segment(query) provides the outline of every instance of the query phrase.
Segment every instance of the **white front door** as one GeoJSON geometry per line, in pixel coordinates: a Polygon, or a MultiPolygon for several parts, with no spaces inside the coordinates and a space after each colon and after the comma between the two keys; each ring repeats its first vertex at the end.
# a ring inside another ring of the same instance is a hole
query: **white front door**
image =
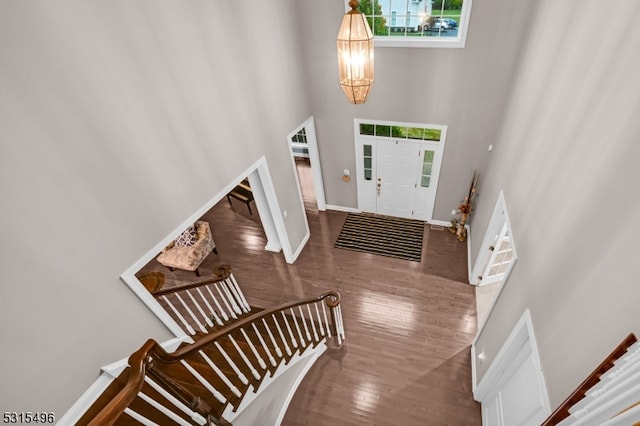
{"type": "MultiPolygon", "coordinates": [[[[358,204],[360,210],[367,212],[427,221],[432,219],[440,169],[444,148],[445,126],[426,126],[424,130],[426,136],[422,139],[416,139],[415,133],[424,129],[420,127],[406,127],[379,125],[384,128],[405,129],[411,137],[378,136],[371,133],[363,133],[356,119],[356,161],[358,204]],[[438,140],[426,140],[427,137],[438,138],[438,140]]],[[[376,124],[366,124],[370,126],[379,126],[376,124]]]]}
{"type": "Polygon", "coordinates": [[[412,218],[414,208],[418,174],[420,148],[418,144],[406,141],[397,140],[378,143],[377,150],[378,155],[377,164],[377,174],[376,184],[379,191],[377,195],[376,212],[383,215],[412,218]]]}

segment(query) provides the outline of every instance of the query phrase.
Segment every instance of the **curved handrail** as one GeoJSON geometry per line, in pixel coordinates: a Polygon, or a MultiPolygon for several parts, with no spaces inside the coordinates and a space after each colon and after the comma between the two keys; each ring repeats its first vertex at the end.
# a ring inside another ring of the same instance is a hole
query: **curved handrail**
{"type": "Polygon", "coordinates": [[[199,287],[203,285],[215,283],[222,281],[230,277],[231,273],[231,266],[226,264],[222,264],[217,267],[213,271],[217,278],[212,278],[192,283],[185,285],[164,289],[152,292],[152,295],[155,297],[173,293],[184,290],[188,290],[194,288],[199,287]]]}
{"type": "MultiPolygon", "coordinates": [[[[159,343],[152,339],[147,340],[141,348],[132,354],[129,358],[130,375],[125,386],[88,424],[94,426],[111,425],[135,398],[138,392],[142,389],[147,368],[156,359],[166,364],[176,363],[186,356],[201,349],[222,337],[246,325],[280,311],[308,304],[325,300],[329,307],[337,307],[340,303],[340,294],[335,291],[329,291],[317,296],[283,304],[257,313],[238,320],[224,329],[210,334],[183,348],[171,353],[166,352],[159,343]]],[[[195,399],[190,405],[195,409],[198,403],[195,399]]]]}
{"type": "Polygon", "coordinates": [[[146,367],[149,353],[154,350],[156,346],[161,348],[155,340],[149,338],[139,350],[135,352],[129,357],[128,361],[131,371],[129,379],[122,390],[116,394],[109,404],[105,407],[87,424],[93,426],[111,425],[120,415],[129,404],[133,401],[143,385],[146,372],[146,367]]]}
{"type": "Polygon", "coordinates": [[[155,353],[161,361],[168,364],[177,362],[186,355],[201,349],[219,338],[241,328],[246,325],[277,312],[299,306],[321,301],[327,299],[327,305],[330,307],[338,306],[340,302],[340,296],[338,292],[334,291],[329,291],[315,297],[300,300],[296,302],[291,302],[272,308],[261,311],[253,315],[240,319],[222,330],[210,334],[183,348],[171,353],[167,353],[162,347],[158,345],[160,352],[155,353]],[[328,298],[333,296],[333,300],[328,298]]]}

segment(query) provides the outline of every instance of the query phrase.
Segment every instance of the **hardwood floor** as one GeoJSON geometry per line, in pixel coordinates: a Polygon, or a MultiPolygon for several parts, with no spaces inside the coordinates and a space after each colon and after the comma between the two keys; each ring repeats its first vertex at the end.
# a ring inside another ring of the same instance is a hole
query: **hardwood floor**
{"type": "MultiPolygon", "coordinates": [[[[252,216],[241,201],[230,206],[226,198],[202,217],[211,224],[219,255],[211,254],[200,268],[203,277],[211,276],[213,267],[221,263],[229,263],[250,304],[264,308],[334,289],[341,293],[347,345],[341,350],[326,353],[312,368],[302,382],[283,421],[282,425],[481,425],[480,406],[472,399],[470,346],[476,331],[475,288],[466,283],[466,246],[445,230],[435,230],[426,225],[422,259],[420,263],[338,249],[333,246],[347,213],[334,211],[317,212],[315,198],[308,183],[310,169],[299,163],[299,172],[310,229],[311,237],[295,264],[286,264],[282,254],[263,251],[266,241],[255,208],[252,216]]],[[[195,274],[183,271],[170,272],[154,261],[143,270],[162,270],[167,276],[167,284],[198,280],[195,274]]]]}

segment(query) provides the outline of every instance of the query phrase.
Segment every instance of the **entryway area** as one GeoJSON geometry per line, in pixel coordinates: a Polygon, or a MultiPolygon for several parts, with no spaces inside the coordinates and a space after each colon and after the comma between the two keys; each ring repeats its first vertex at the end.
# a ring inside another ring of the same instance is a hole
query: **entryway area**
{"type": "Polygon", "coordinates": [[[438,125],[390,122],[383,122],[355,119],[355,135],[358,208],[365,212],[428,221],[432,219],[446,137],[447,126],[438,125]]]}

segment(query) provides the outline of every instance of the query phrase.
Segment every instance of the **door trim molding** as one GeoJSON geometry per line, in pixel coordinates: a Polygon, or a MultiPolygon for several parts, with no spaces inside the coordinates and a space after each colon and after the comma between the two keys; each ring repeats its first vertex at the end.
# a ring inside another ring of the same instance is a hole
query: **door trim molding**
{"type": "MultiPolygon", "coordinates": [[[[506,223],[510,237],[513,239],[512,229],[507,208],[503,190],[500,191],[491,216],[480,247],[472,269],[470,271],[469,282],[474,285],[480,284],[477,278],[482,272],[489,247],[492,243],[492,233],[490,231],[491,226],[499,215],[502,210],[504,213],[504,223],[506,223]]],[[[511,269],[517,260],[517,253],[515,244],[512,244],[513,256],[515,260],[510,267],[508,271],[505,272],[505,282],[511,269]]]]}
{"type": "Polygon", "coordinates": [[[363,212],[358,208],[348,207],[336,205],[327,204],[326,207],[327,210],[331,210],[344,212],[351,213],[359,213],[363,212]]]}
{"type": "MultiPolygon", "coordinates": [[[[311,116],[291,133],[288,135],[287,140],[290,150],[295,177],[298,188],[300,189],[300,184],[296,170],[295,159],[292,149],[292,139],[298,132],[304,128],[307,141],[308,157],[310,161],[317,206],[319,211],[324,211],[327,209],[326,204],[326,200],[322,173],[316,132],[314,118],[311,116]]],[[[301,191],[299,189],[302,206],[304,212],[304,204],[301,191]]]]}
{"type": "MultiPolygon", "coordinates": [[[[482,323],[478,325],[478,330],[474,341],[476,341],[483,331],[490,318],[499,298],[518,259],[518,256],[507,209],[503,191],[501,189],[489,223],[477,258],[473,270],[469,279],[469,283],[476,286],[478,285],[478,280],[473,281],[473,276],[477,277],[479,268],[482,267],[483,260],[480,253],[486,252],[491,242],[491,236],[489,230],[491,223],[501,209],[504,211],[504,223],[506,224],[511,240],[513,261],[509,265],[504,275],[504,279],[496,290],[492,301],[485,317],[482,323]]],[[[471,259],[470,249],[469,247],[468,260],[471,259]]]]}
{"type": "Polygon", "coordinates": [[[500,349],[492,363],[479,383],[476,384],[477,379],[476,372],[476,362],[480,359],[480,355],[483,355],[482,350],[478,355],[476,346],[477,342],[477,336],[472,345],[472,356],[473,396],[475,400],[481,403],[499,386],[511,364],[522,350],[523,345],[529,344],[533,361],[536,368],[536,378],[539,384],[541,401],[544,409],[547,415],[551,413],[551,407],[545,380],[541,365],[537,343],[534,332],[531,314],[529,309],[525,309],[523,314],[500,349]]]}
{"type": "MultiPolygon", "coordinates": [[[[261,216],[261,221],[268,239],[267,247],[282,248],[286,263],[293,263],[309,237],[304,237],[302,242],[295,252],[292,250],[267,163],[264,155],[226,186],[207,203],[178,226],[125,271],[120,278],[152,313],[164,324],[175,337],[182,339],[191,339],[151,294],[146,289],[134,274],[141,269],[154,258],[187,227],[208,211],[221,200],[238,184],[249,175],[259,177],[260,185],[255,185],[254,191],[263,192],[264,196],[255,197],[256,206],[261,216]]],[[[306,215],[303,216],[306,224],[306,215]]]]}
{"type": "MultiPolygon", "coordinates": [[[[439,183],[443,165],[447,138],[448,125],[438,124],[407,122],[354,118],[354,145],[356,168],[356,175],[357,209],[361,211],[372,211],[368,209],[370,203],[363,201],[364,197],[363,194],[368,193],[363,189],[364,181],[364,165],[361,160],[362,156],[359,148],[364,144],[363,140],[368,139],[373,141],[373,147],[374,162],[377,163],[379,156],[375,149],[380,141],[402,141],[414,143],[422,151],[426,149],[436,151],[439,155],[438,161],[433,163],[430,186],[433,190],[433,202],[431,209],[427,217],[426,213],[429,209],[424,209],[425,214],[411,218],[431,223],[432,221],[438,194],[439,183]],[[432,141],[428,140],[397,137],[392,135],[388,136],[366,135],[360,134],[360,124],[368,124],[395,127],[423,128],[436,129],[441,132],[439,141],[432,141]]],[[[373,168],[372,179],[375,185],[377,174],[377,165],[373,168]]],[[[418,195],[414,193],[414,202],[418,199],[418,195]]],[[[379,209],[375,208],[375,213],[379,213],[379,209]]],[[[423,170],[421,165],[419,170],[423,170]]],[[[369,190],[369,184],[366,189],[369,190]]],[[[417,190],[421,189],[419,185],[417,190]]]]}

